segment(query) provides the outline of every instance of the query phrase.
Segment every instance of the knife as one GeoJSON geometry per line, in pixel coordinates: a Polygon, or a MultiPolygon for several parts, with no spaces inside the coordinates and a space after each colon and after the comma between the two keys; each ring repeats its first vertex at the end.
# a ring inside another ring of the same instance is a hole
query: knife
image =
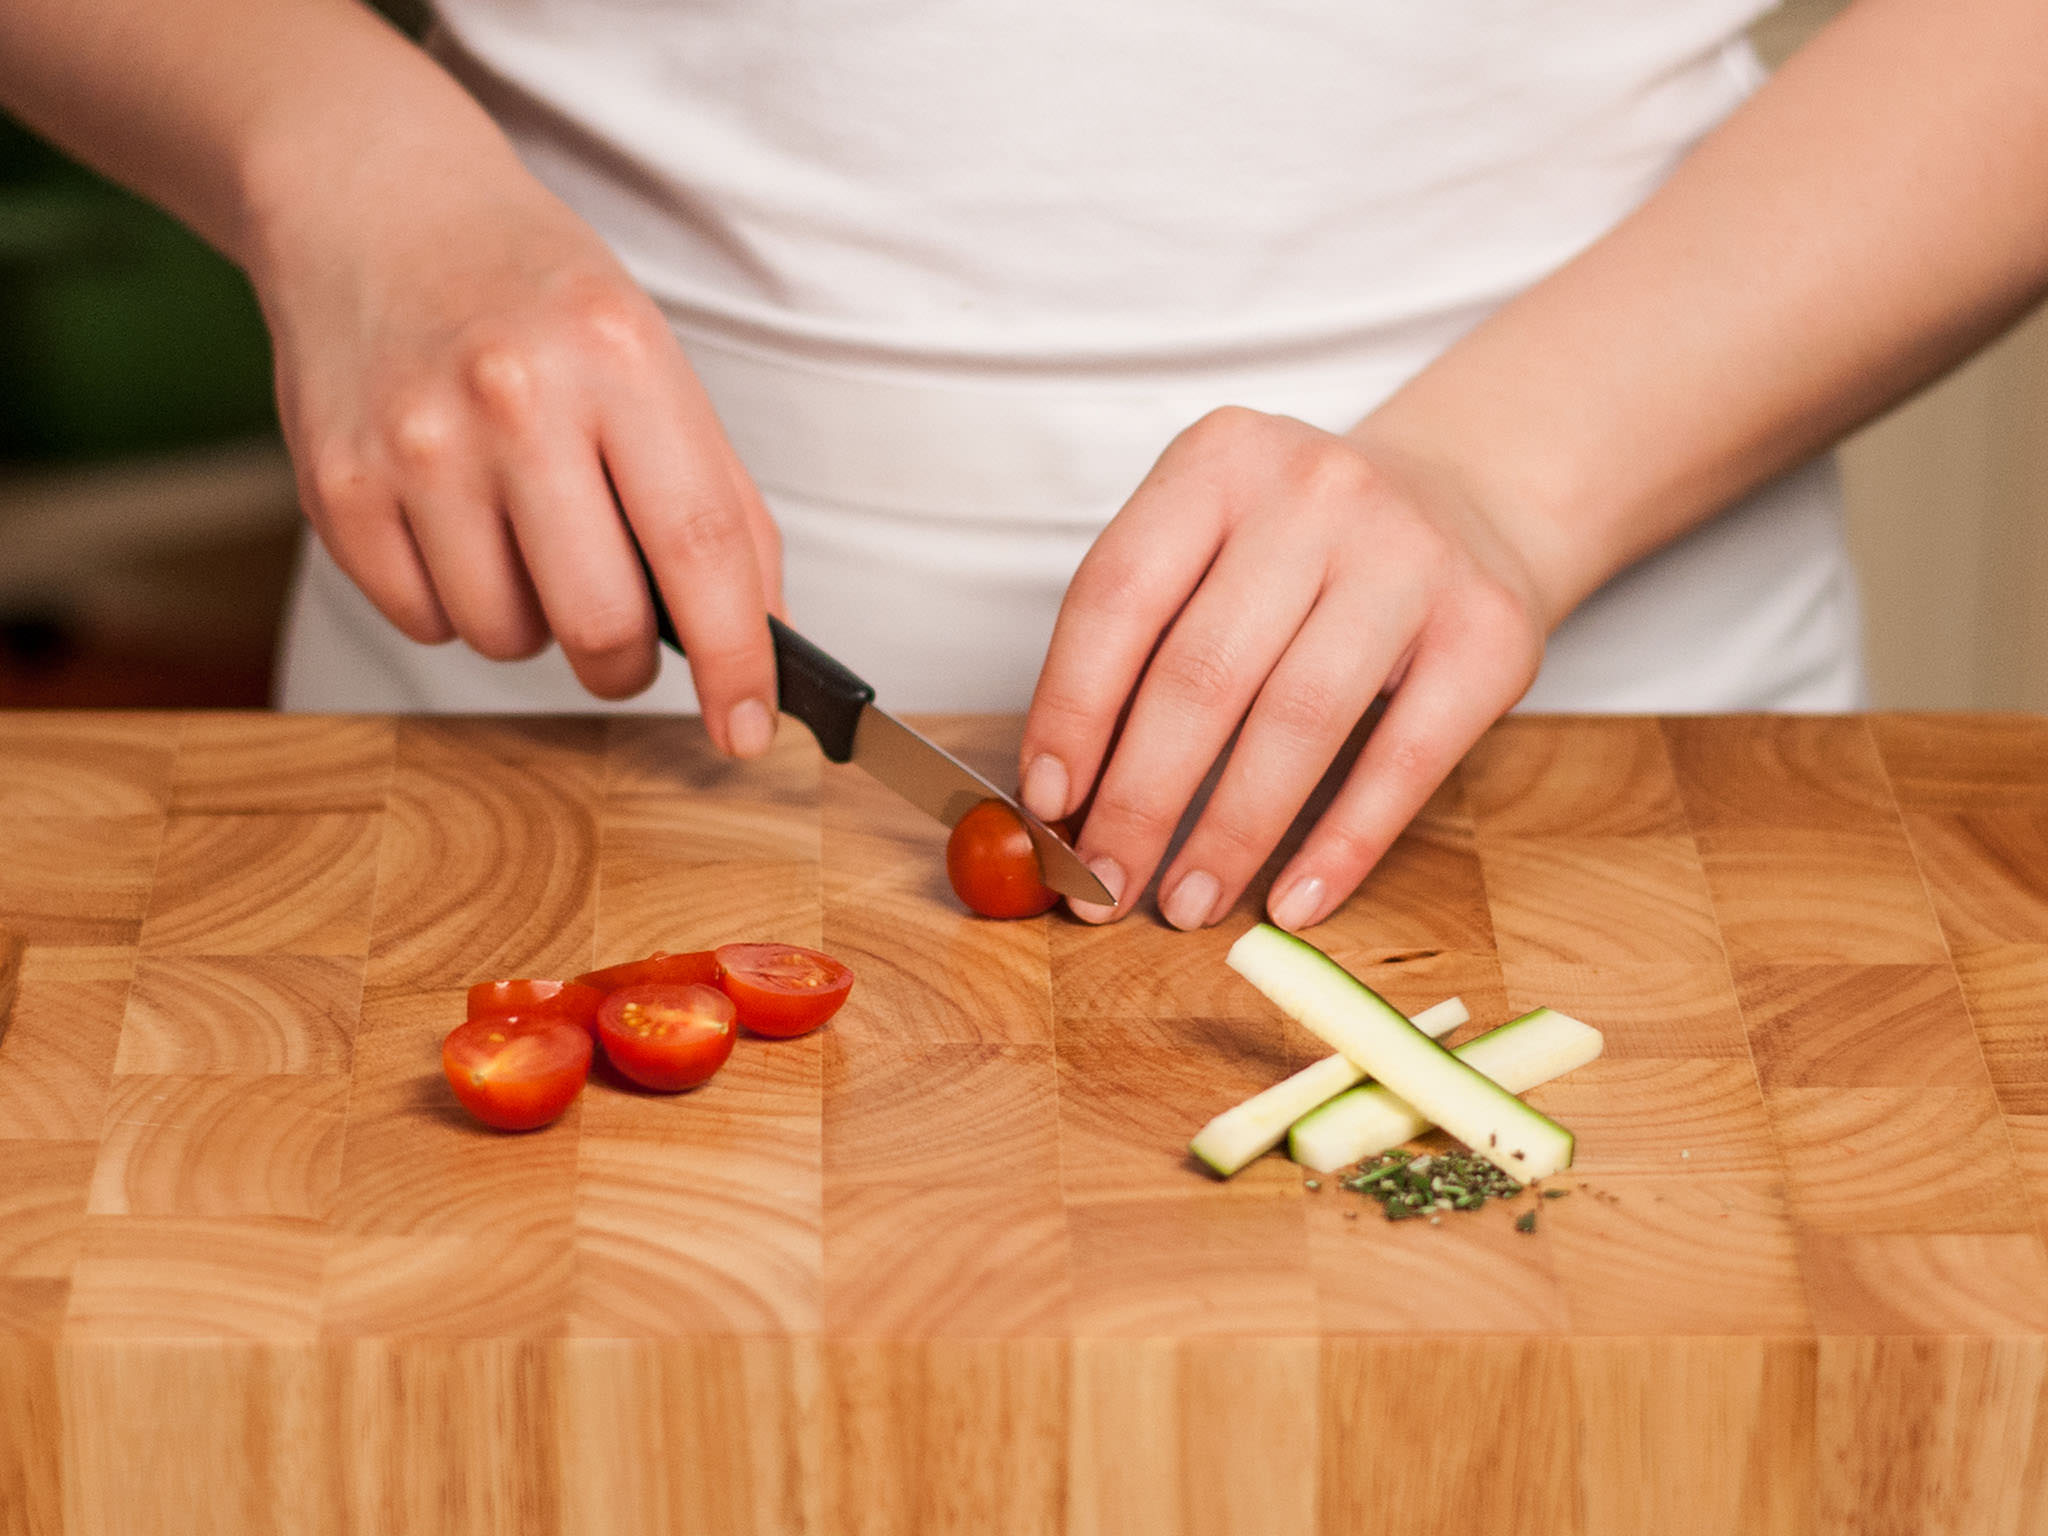
{"type": "MultiPolygon", "coordinates": [[[[949,828],[981,801],[995,798],[1010,808],[1025,826],[1038,856],[1044,883],[1072,899],[1107,906],[1116,905],[1113,896],[1060,834],[968,766],[875,704],[875,689],[842,663],[770,614],[780,708],[809,727],[828,761],[857,765],[949,828]]],[[[640,557],[662,641],[682,655],[681,640],[643,552],[640,557]]]]}

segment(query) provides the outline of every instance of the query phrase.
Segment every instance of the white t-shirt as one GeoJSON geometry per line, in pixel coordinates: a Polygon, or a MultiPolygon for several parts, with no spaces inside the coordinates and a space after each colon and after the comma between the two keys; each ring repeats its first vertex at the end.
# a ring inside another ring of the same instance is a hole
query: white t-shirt
{"type": "MultiPolygon", "coordinates": [[[[1764,6],[1752,0],[1126,0],[442,0],[439,54],[506,127],[529,166],[597,227],[667,314],[784,532],[791,620],[905,708],[1020,708],[1029,696],[1067,577],[1172,435],[1217,404],[1240,403],[1347,428],[1492,308],[1567,260],[1633,208],[1760,78],[1742,31],[1764,6]]],[[[1844,708],[1861,701],[1856,614],[1831,463],[1801,470],[1610,584],[1557,632],[1530,707],[1599,709],[1844,708]]],[[[508,666],[403,641],[316,551],[307,561],[287,642],[284,702],[299,708],[590,708],[558,653],[508,666]]],[[[639,707],[692,708],[685,668],[671,663],[639,707]]]]}

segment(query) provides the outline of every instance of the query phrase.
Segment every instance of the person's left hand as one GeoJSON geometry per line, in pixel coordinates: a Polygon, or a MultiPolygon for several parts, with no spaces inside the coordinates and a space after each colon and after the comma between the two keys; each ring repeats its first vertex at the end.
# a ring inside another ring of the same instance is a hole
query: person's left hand
{"type": "Polygon", "coordinates": [[[1232,407],[1211,413],[1179,436],[1087,554],[1067,592],[1026,724],[1020,756],[1024,804],[1046,820],[1070,813],[1095,789],[1078,848],[1120,904],[1113,909],[1074,903],[1077,916],[1104,921],[1133,907],[1214,761],[1243,726],[1213,795],[1159,886],[1162,913],[1179,928],[1201,927],[1225,916],[1274,849],[1364,714],[1383,691],[1391,700],[1335,799],[1274,883],[1268,905],[1274,922],[1293,929],[1318,922],[1351,893],[1478,736],[1519,699],[1536,675],[1547,625],[1528,559],[1450,477],[1375,445],[1368,429],[1344,438],[1287,418],[1232,407]]]}

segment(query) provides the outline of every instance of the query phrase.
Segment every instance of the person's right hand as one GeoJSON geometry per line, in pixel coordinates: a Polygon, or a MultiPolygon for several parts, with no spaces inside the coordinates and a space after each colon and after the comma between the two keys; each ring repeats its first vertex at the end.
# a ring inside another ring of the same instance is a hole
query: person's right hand
{"type": "Polygon", "coordinates": [[[281,240],[256,282],[274,338],[280,406],[308,517],[338,564],[400,631],[423,643],[459,638],[495,660],[532,656],[552,635],[593,694],[619,699],[645,688],[656,674],[655,621],[625,523],[644,547],[685,644],[707,726],[720,749],[747,757],[766,750],[775,729],[776,685],[766,614],[780,606],[779,535],[661,314],[596,235],[550,193],[519,173],[473,187],[428,186],[396,208],[374,195],[320,216],[318,236],[281,240]]]}

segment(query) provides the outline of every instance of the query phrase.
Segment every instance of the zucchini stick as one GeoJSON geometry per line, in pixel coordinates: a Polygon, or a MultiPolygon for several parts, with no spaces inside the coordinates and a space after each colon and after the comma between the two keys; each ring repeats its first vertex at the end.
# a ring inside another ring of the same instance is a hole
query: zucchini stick
{"type": "MultiPolygon", "coordinates": [[[[1362,1081],[1365,1074],[1341,1054],[1323,1059],[1213,1118],[1190,1143],[1190,1152],[1221,1177],[1228,1178],[1256,1158],[1279,1144],[1295,1121],[1362,1081]]],[[[1411,1022],[1433,1038],[1447,1034],[1470,1019],[1460,998],[1453,997],[1417,1014],[1411,1022]]]]}

